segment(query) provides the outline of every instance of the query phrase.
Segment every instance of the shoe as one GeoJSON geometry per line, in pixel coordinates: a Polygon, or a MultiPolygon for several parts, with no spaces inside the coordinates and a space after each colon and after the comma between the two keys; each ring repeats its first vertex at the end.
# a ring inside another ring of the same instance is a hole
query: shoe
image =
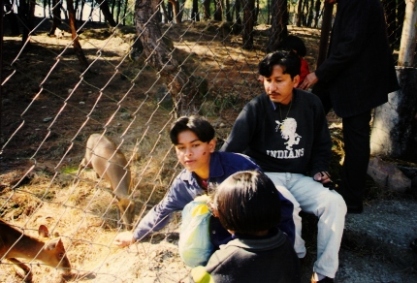
{"type": "Polygon", "coordinates": [[[413,240],[410,244],[411,249],[415,252],[417,253],[417,238],[413,240]]]}
{"type": "Polygon", "coordinates": [[[363,211],[363,205],[361,204],[355,204],[357,205],[351,204],[347,204],[347,213],[354,214],[361,214],[363,211]]]}
{"type": "Polygon", "coordinates": [[[334,279],[332,278],[326,277],[318,281],[315,280],[313,276],[311,279],[311,283],[334,283],[334,279]]]}

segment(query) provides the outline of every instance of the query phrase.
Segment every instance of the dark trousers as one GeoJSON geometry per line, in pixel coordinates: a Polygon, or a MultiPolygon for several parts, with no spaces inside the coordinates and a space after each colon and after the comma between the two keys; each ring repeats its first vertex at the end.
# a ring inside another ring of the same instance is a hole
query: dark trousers
{"type": "Polygon", "coordinates": [[[370,153],[370,130],[371,110],[348,118],[342,118],[345,156],[344,163],[342,169],[342,184],[341,192],[345,200],[348,205],[361,205],[362,203],[366,180],[370,153]]]}

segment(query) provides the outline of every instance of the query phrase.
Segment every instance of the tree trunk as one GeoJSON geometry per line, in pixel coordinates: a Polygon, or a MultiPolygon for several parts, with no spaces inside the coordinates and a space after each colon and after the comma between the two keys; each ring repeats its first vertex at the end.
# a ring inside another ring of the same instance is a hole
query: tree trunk
{"type": "Polygon", "coordinates": [[[115,13],[116,2],[115,0],[111,0],[110,4],[112,5],[108,5],[112,8],[109,10],[111,11],[111,15],[114,15],[115,13]]]}
{"type": "Polygon", "coordinates": [[[302,5],[302,21],[301,25],[304,26],[308,25],[307,24],[307,15],[306,10],[308,13],[308,0],[303,0],[302,5]]]}
{"type": "Polygon", "coordinates": [[[43,10],[43,17],[47,18],[46,17],[46,11],[48,6],[50,6],[50,1],[46,0],[42,0],[43,10]]]}
{"type": "Polygon", "coordinates": [[[20,34],[19,25],[18,19],[12,8],[12,4],[7,1],[4,5],[4,7],[6,10],[5,12],[3,9],[3,13],[6,12],[5,18],[7,18],[8,19],[11,33],[12,36],[16,36],[20,34]]]}
{"type": "Polygon", "coordinates": [[[85,0],[81,0],[81,6],[79,16],[79,18],[82,22],[83,18],[84,13],[83,13],[85,5],[85,0]]]}
{"type": "Polygon", "coordinates": [[[129,2],[128,4],[128,0],[126,0],[125,3],[124,8],[123,15],[122,19],[123,17],[123,24],[125,27],[126,23],[126,19],[127,9],[129,2]]]}
{"type": "Polygon", "coordinates": [[[182,23],[182,19],[185,5],[185,0],[178,0],[179,11],[177,17],[177,23],[182,23]]]}
{"type": "Polygon", "coordinates": [[[204,14],[204,18],[205,20],[209,20],[211,16],[210,9],[211,0],[203,0],[204,14]]]}
{"type": "Polygon", "coordinates": [[[412,162],[417,162],[417,153],[416,149],[417,139],[417,120],[415,119],[417,112],[417,69],[413,68],[397,68],[397,74],[401,88],[399,91],[389,94],[389,101],[383,105],[376,108],[375,110],[371,138],[371,154],[384,156],[412,162]]]}
{"type": "Polygon", "coordinates": [[[192,0],[192,8],[191,19],[195,21],[200,21],[198,5],[198,0],[192,0]]]}
{"type": "Polygon", "coordinates": [[[29,3],[29,16],[30,28],[32,31],[33,27],[33,21],[35,17],[36,0],[35,2],[35,0],[30,0],[29,3]]]}
{"type": "Polygon", "coordinates": [[[27,2],[31,0],[23,0],[18,7],[18,13],[19,17],[23,23],[23,27],[22,42],[23,46],[27,41],[28,39],[29,33],[32,29],[32,26],[30,12],[30,4],[27,2]]]}
{"type": "Polygon", "coordinates": [[[53,18],[51,26],[51,28],[48,35],[52,37],[55,33],[56,28],[61,24],[61,2],[58,0],[53,0],[53,4],[52,13],[53,18]]]}
{"type": "Polygon", "coordinates": [[[302,9],[303,5],[303,1],[305,0],[298,0],[297,10],[296,25],[297,27],[301,27],[303,19],[303,11],[302,9]]]}
{"type": "Polygon", "coordinates": [[[76,32],[77,28],[76,27],[75,10],[74,9],[72,0],[67,0],[67,6],[69,17],[69,26],[71,31],[73,43],[74,50],[79,61],[83,67],[88,67],[88,62],[84,54],[81,46],[79,42],[77,33],[76,32]]]}
{"type": "Polygon", "coordinates": [[[116,26],[116,22],[114,20],[109,8],[109,6],[106,0],[96,0],[96,1],[99,5],[100,9],[104,16],[106,21],[107,21],[110,26],[114,27],[116,26]]]}
{"type": "MultiPolygon", "coordinates": [[[[161,7],[164,18],[164,23],[168,23],[170,18],[169,13],[167,10],[166,6],[165,5],[164,1],[161,0],[160,3],[160,7],[161,7]]],[[[171,4],[168,3],[169,7],[171,4]]]]}
{"type": "Polygon", "coordinates": [[[415,12],[417,7],[415,2],[409,1],[407,4],[401,39],[400,52],[398,56],[398,64],[397,75],[401,90],[390,94],[388,103],[385,104],[375,109],[374,125],[371,136],[371,153],[413,162],[417,162],[417,152],[415,149],[417,142],[417,95],[417,69],[411,68],[414,64],[414,51],[416,47],[416,35],[417,13],[415,12]]]}
{"type": "Polygon", "coordinates": [[[321,0],[316,0],[315,9],[314,26],[312,27],[317,28],[318,28],[319,19],[320,13],[321,4],[321,0]]]}
{"type": "Polygon", "coordinates": [[[179,9],[178,1],[174,0],[169,0],[169,3],[172,9],[171,12],[172,10],[171,20],[174,20],[175,23],[178,23],[177,20],[179,9]]]}
{"type": "Polygon", "coordinates": [[[169,1],[168,0],[167,7],[167,15],[168,15],[166,23],[169,22],[171,22],[173,19],[173,4],[169,1]]]}
{"type": "Polygon", "coordinates": [[[310,0],[308,3],[307,1],[308,5],[308,9],[307,26],[309,27],[313,26],[312,25],[314,14],[313,16],[314,11],[313,6],[314,8],[314,0],[310,0]]]}
{"type": "Polygon", "coordinates": [[[271,24],[272,20],[271,18],[271,14],[272,0],[267,0],[267,24],[271,24]]]}
{"type": "Polygon", "coordinates": [[[266,49],[268,53],[277,50],[282,40],[286,38],[288,34],[287,26],[288,22],[287,0],[273,0],[271,9],[272,15],[272,20],[271,33],[269,41],[267,45],[266,49]]]}
{"type": "Polygon", "coordinates": [[[236,34],[240,34],[243,28],[242,26],[241,11],[241,1],[244,1],[242,0],[236,0],[234,5],[235,9],[234,14],[235,12],[236,21],[235,25],[233,27],[233,33],[236,34]]]}
{"type": "Polygon", "coordinates": [[[214,14],[214,20],[217,21],[221,22],[223,19],[223,4],[222,0],[215,0],[216,8],[214,14]]]}
{"type": "Polygon", "coordinates": [[[256,9],[254,15],[254,25],[258,25],[259,23],[258,19],[259,20],[260,4],[260,0],[256,0],[256,9]]]}
{"type": "Polygon", "coordinates": [[[122,5],[123,1],[122,0],[118,0],[120,1],[117,1],[117,12],[116,19],[116,23],[119,23],[120,16],[122,9],[122,5]]]}
{"type": "Polygon", "coordinates": [[[407,2],[405,18],[403,26],[399,56],[397,74],[398,79],[401,89],[389,95],[389,102],[375,109],[374,124],[371,136],[371,153],[377,155],[382,155],[413,162],[417,162],[417,152],[415,149],[417,142],[417,78],[417,68],[411,68],[414,64],[414,52],[416,45],[417,5],[415,1],[407,2]]]}
{"type": "Polygon", "coordinates": [[[405,18],[404,20],[401,39],[399,54],[398,61],[398,65],[404,67],[409,67],[413,66],[416,47],[416,34],[417,28],[416,30],[417,20],[417,4],[415,0],[407,2],[405,18]]]}
{"type": "Polygon", "coordinates": [[[178,63],[172,55],[173,48],[163,36],[157,19],[153,16],[158,6],[158,0],[136,0],[135,7],[135,25],[138,37],[139,37],[143,46],[143,51],[144,55],[147,59],[147,63],[156,69],[168,86],[175,105],[176,115],[187,115],[196,112],[199,100],[199,82],[195,77],[188,74],[184,68],[180,68],[178,63]]]}
{"type": "Polygon", "coordinates": [[[233,21],[233,16],[231,7],[230,2],[230,0],[226,0],[225,2],[226,12],[226,21],[230,23],[234,22],[233,21]]]}
{"type": "Polygon", "coordinates": [[[249,50],[253,49],[253,33],[255,5],[254,0],[244,0],[243,2],[244,4],[243,11],[243,18],[244,26],[242,36],[243,45],[243,49],[249,50]]]}
{"type": "MultiPolygon", "coordinates": [[[[76,11],[79,10],[79,0],[74,0],[76,1],[73,0],[75,15],[77,21],[77,16],[76,11]]],[[[80,19],[79,17],[78,20],[80,19]]]]}

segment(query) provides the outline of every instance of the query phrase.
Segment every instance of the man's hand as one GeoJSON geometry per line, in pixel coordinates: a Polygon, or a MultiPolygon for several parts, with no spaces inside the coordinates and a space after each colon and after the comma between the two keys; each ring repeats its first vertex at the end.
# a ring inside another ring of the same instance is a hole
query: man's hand
{"type": "Polygon", "coordinates": [[[326,171],[323,171],[316,173],[313,177],[314,180],[319,182],[323,184],[326,187],[332,183],[332,181],[330,177],[330,174],[326,171]]]}
{"type": "Polygon", "coordinates": [[[124,231],[126,232],[119,233],[116,237],[114,241],[114,244],[122,248],[130,245],[135,242],[135,239],[133,237],[133,233],[129,231],[124,231]]]}
{"type": "Polygon", "coordinates": [[[305,90],[309,89],[315,84],[318,82],[318,79],[315,73],[316,72],[311,72],[313,73],[308,74],[303,81],[298,87],[299,88],[305,90]]]}

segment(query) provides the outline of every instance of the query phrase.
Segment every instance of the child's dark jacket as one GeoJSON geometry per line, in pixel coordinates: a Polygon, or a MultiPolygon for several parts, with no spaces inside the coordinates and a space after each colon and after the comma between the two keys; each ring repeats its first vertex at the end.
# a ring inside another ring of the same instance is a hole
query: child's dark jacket
{"type": "Polygon", "coordinates": [[[294,250],[292,245],[284,234],[279,230],[270,237],[259,239],[237,238],[229,242],[214,253],[203,270],[199,268],[194,269],[192,273],[194,281],[199,282],[203,274],[198,274],[197,270],[209,273],[204,275],[211,277],[215,283],[234,283],[232,282],[246,283],[260,282],[267,283],[299,283],[301,280],[299,266],[299,260],[294,250]]]}

